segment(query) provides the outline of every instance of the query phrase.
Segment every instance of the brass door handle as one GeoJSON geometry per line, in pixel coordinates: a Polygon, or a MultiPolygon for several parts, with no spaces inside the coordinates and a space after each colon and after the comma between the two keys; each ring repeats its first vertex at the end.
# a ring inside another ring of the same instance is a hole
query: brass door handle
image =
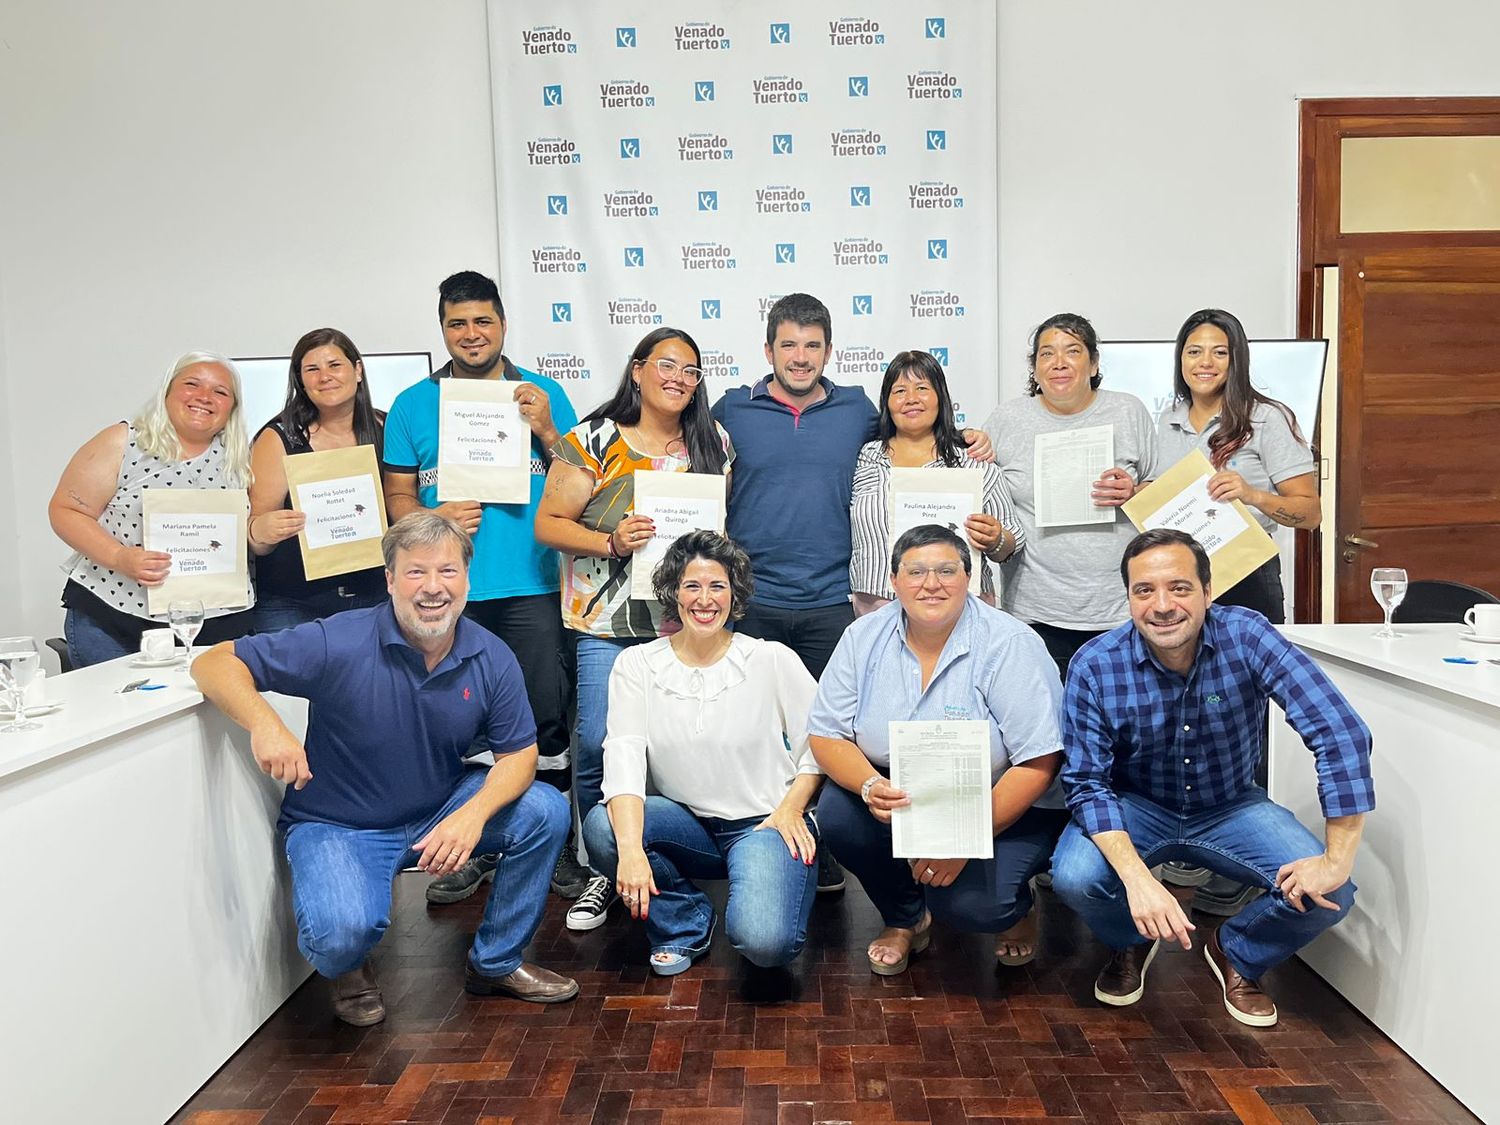
{"type": "Polygon", "coordinates": [[[1350,534],[1344,537],[1344,543],[1350,547],[1365,549],[1378,549],[1379,543],[1350,534]]]}

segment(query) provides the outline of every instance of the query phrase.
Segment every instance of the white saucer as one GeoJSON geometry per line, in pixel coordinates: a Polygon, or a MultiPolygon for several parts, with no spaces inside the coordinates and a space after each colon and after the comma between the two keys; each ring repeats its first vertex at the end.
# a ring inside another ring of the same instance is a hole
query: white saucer
{"type": "Polygon", "coordinates": [[[1500,644],[1500,635],[1491,636],[1474,633],[1460,633],[1460,639],[1472,642],[1486,644],[1500,644]]]}
{"type": "MultiPolygon", "coordinates": [[[[63,705],[63,701],[51,701],[41,704],[27,705],[25,710],[28,719],[49,715],[61,709],[63,705]]],[[[0,720],[9,721],[14,720],[16,716],[14,711],[7,705],[0,705],[0,720]]]]}
{"type": "Polygon", "coordinates": [[[162,668],[180,664],[185,658],[181,655],[174,655],[173,657],[164,659],[152,659],[142,656],[135,657],[129,663],[129,667],[142,668],[162,668]]]}

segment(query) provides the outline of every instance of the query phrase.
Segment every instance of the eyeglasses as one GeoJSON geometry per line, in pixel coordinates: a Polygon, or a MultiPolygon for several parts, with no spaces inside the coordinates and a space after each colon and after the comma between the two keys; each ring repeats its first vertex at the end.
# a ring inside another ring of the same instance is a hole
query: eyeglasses
{"type": "Polygon", "coordinates": [[[899,569],[899,574],[906,579],[915,583],[924,582],[930,574],[936,575],[940,583],[947,584],[965,576],[962,565],[958,563],[945,563],[934,567],[918,564],[903,565],[899,569]]]}
{"type": "Polygon", "coordinates": [[[695,386],[701,381],[703,373],[701,368],[694,366],[680,366],[675,360],[668,358],[658,358],[654,362],[662,379],[679,378],[686,386],[695,386]]]}

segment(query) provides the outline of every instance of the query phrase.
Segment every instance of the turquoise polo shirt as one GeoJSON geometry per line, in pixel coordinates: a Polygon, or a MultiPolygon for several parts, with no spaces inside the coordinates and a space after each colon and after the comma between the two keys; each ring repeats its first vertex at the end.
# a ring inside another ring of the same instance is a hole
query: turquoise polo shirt
{"type": "MultiPolygon", "coordinates": [[[[479,527],[473,537],[474,557],[469,572],[470,602],[559,592],[560,584],[558,553],[536,543],[533,526],[550,461],[547,452],[533,434],[531,445],[530,499],[527,505],[484,503],[479,527]]],[[[439,382],[451,376],[451,362],[398,395],[386,419],[383,464],[387,471],[417,475],[419,502],[426,508],[438,508],[439,382]]],[[[553,422],[561,434],[576,426],[578,418],[563,388],[552,379],[517,367],[504,358],[504,379],[533,383],[548,394],[553,422]]]]}

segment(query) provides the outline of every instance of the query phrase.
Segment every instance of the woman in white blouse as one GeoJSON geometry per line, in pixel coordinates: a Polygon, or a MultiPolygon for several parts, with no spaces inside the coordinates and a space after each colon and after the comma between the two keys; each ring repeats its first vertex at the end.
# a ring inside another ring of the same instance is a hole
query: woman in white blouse
{"type": "Polygon", "coordinates": [[[752,590],[749,559],[741,548],[715,531],[695,531],[674,542],[652,579],[667,620],[681,622],[679,632],[621,652],[610,675],[607,733],[604,745],[604,803],[590,811],[583,828],[590,859],[615,885],[632,916],[645,922],[651,950],[650,966],[659,976],[681,973],[711,945],[715,921],[714,906],[692,879],[729,879],[725,922],[731,946],[759,967],[784,966],[801,951],[816,890],[816,836],[807,809],[823,779],[807,743],[806,717],[817,686],[790,648],[729,631],[728,624],[742,616],[752,590]],[[646,795],[648,774],[657,794],[646,795]]]}

